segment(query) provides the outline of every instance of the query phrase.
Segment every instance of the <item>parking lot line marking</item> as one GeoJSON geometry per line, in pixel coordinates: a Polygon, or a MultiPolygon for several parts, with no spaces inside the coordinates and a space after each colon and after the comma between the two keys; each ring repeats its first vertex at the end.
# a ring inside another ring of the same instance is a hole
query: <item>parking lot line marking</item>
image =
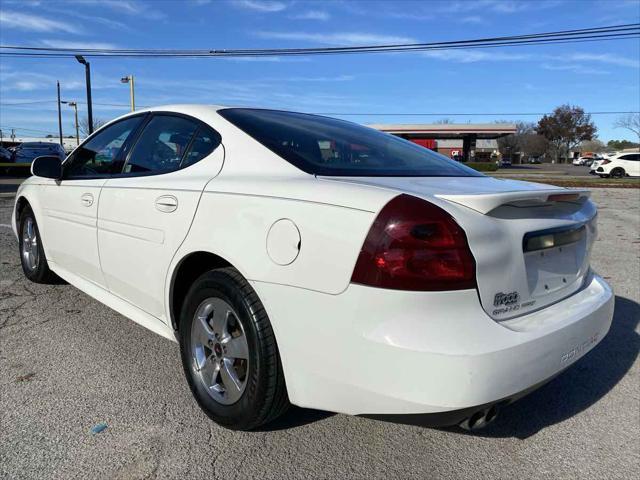
{"type": "Polygon", "coordinates": [[[7,224],[0,224],[0,227],[8,228],[11,229],[12,228],[11,225],[7,224]]]}

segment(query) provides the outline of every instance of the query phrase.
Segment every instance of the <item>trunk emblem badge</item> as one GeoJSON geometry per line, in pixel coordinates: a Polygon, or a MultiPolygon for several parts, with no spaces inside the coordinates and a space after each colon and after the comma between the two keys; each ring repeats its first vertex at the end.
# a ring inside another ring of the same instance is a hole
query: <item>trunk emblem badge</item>
{"type": "Polygon", "coordinates": [[[515,304],[519,302],[519,294],[517,291],[513,291],[505,294],[506,293],[500,292],[495,294],[494,299],[493,306],[498,307],[503,305],[505,306],[515,304]]]}

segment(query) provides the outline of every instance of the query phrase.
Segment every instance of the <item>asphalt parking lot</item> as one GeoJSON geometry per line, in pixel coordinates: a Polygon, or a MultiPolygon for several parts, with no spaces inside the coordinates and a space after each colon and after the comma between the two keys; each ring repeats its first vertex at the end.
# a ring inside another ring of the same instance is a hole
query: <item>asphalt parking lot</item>
{"type": "Polygon", "coordinates": [[[22,276],[15,239],[9,228],[12,199],[0,199],[0,478],[279,478],[560,478],[640,478],[640,361],[640,291],[640,189],[601,189],[594,190],[593,197],[600,207],[599,226],[600,238],[595,244],[592,265],[616,290],[615,318],[609,335],[577,364],[538,391],[505,409],[494,425],[472,434],[455,429],[433,429],[294,408],[283,418],[263,431],[247,433],[226,431],[213,423],[198,409],[183,378],[177,345],[149,332],[68,285],[44,286],[30,283],[22,276]],[[104,421],[108,427],[94,436],[89,430],[104,421]]]}

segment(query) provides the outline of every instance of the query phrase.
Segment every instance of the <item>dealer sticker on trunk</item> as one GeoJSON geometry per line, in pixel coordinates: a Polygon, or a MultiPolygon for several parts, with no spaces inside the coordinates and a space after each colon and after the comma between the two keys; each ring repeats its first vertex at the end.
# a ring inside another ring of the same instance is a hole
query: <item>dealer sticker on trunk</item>
{"type": "Polygon", "coordinates": [[[522,308],[531,307],[536,301],[530,301],[520,304],[519,305],[520,295],[516,290],[512,292],[506,293],[500,292],[495,294],[493,305],[497,308],[492,311],[493,315],[502,315],[506,313],[513,312],[522,308]]]}

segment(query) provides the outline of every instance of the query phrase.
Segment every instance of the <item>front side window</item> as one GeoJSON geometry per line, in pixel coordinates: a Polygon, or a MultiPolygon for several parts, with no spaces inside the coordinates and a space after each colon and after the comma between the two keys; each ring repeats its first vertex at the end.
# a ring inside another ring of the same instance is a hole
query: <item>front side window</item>
{"type": "Polygon", "coordinates": [[[169,172],[180,168],[182,160],[190,146],[192,139],[198,128],[198,124],[191,120],[181,117],[166,115],[156,115],[149,121],[132,150],[129,159],[125,165],[123,173],[128,174],[153,174],[169,172]]]}
{"type": "Polygon", "coordinates": [[[143,117],[138,116],[124,119],[105,128],[96,134],[88,141],[76,149],[64,164],[64,178],[102,177],[111,174],[117,166],[116,161],[125,142],[129,136],[141,122],[143,117]]]}
{"type": "Polygon", "coordinates": [[[290,163],[308,173],[331,176],[455,176],[474,177],[483,175],[442,155],[403,139],[349,122],[321,116],[289,112],[255,109],[234,108],[220,110],[219,114],[259,142],[290,163]]]}

